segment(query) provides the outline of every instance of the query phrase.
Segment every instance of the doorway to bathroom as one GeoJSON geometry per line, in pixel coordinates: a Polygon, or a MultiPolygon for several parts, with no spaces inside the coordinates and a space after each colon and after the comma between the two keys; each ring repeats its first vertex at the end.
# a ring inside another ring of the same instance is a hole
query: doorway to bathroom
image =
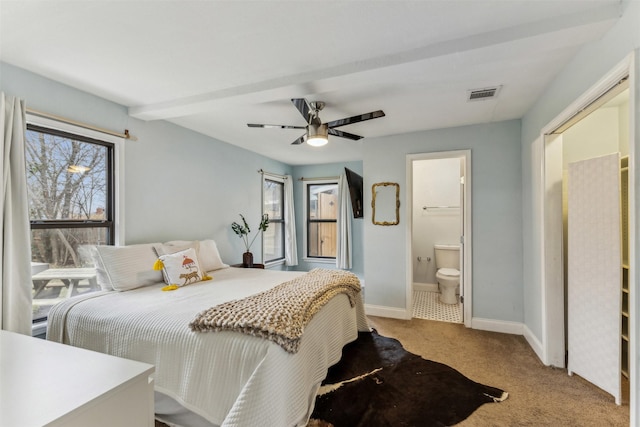
{"type": "Polygon", "coordinates": [[[471,202],[471,185],[470,181],[471,155],[470,150],[407,155],[407,185],[409,193],[407,210],[409,243],[408,250],[411,265],[407,267],[411,272],[407,287],[407,298],[412,317],[471,325],[471,202]]]}

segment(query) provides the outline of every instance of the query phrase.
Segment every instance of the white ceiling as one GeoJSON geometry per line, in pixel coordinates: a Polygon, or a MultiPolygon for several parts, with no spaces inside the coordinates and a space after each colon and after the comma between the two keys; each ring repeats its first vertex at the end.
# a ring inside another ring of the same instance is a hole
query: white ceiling
{"type": "Polygon", "coordinates": [[[129,107],[130,116],[146,120],[165,120],[289,164],[308,164],[360,160],[368,138],[432,129],[521,118],[553,78],[584,44],[599,39],[621,14],[619,0],[575,0],[311,1],[62,1],[0,0],[0,60],[129,107]],[[246,123],[305,125],[303,118],[289,100],[298,97],[327,103],[320,116],[324,122],[382,109],[386,117],[339,128],[366,137],[358,142],[331,136],[329,144],[321,148],[289,144],[304,132],[297,130],[247,128],[246,123]],[[467,102],[467,90],[502,85],[496,100],[467,102]]]}

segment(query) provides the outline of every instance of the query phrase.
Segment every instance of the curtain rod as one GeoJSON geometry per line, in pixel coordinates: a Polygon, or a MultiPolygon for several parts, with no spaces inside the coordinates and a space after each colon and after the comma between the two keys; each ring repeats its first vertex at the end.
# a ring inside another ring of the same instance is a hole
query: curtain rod
{"type": "Polygon", "coordinates": [[[269,175],[283,179],[288,179],[287,176],[264,171],[263,169],[259,169],[258,172],[259,173],[263,175],[265,174],[269,175]]]}
{"type": "Polygon", "coordinates": [[[314,180],[312,181],[319,180],[337,180],[341,178],[338,176],[332,176],[330,177],[320,177],[308,178],[302,177],[298,178],[299,181],[303,181],[314,180]]]}
{"type": "Polygon", "coordinates": [[[129,140],[137,141],[136,137],[129,134],[129,130],[125,128],[124,133],[120,133],[109,130],[84,123],[77,121],[53,114],[43,112],[29,108],[25,111],[29,114],[62,122],[98,132],[107,134],[129,140]]]}

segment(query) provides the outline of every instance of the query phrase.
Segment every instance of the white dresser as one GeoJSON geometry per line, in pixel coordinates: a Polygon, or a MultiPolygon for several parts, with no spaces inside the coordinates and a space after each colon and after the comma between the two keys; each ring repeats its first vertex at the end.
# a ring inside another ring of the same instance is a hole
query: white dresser
{"type": "Polygon", "coordinates": [[[154,426],[154,416],[153,365],[120,358],[9,332],[0,331],[0,427],[30,427],[53,426],[76,427],[127,427],[154,426]]]}

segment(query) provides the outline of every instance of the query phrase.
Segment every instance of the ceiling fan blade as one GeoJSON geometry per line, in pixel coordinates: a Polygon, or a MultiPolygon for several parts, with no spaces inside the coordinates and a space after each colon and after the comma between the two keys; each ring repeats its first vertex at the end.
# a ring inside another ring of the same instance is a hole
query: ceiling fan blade
{"type": "Polygon", "coordinates": [[[263,124],[247,124],[248,127],[259,128],[270,128],[291,129],[306,129],[306,127],[304,126],[281,125],[263,124]]]}
{"type": "Polygon", "coordinates": [[[329,128],[333,128],[364,121],[377,118],[384,117],[385,113],[381,110],[376,111],[347,118],[336,120],[326,123],[329,128]]]}
{"type": "Polygon", "coordinates": [[[292,98],[291,101],[301,114],[305,120],[305,121],[308,125],[310,122],[310,112],[312,111],[310,106],[307,100],[303,98],[292,98]]]}
{"type": "Polygon", "coordinates": [[[302,136],[297,139],[293,142],[290,144],[295,145],[299,145],[305,142],[306,140],[306,134],[303,134],[302,136]]]}
{"type": "Polygon", "coordinates": [[[353,140],[358,140],[364,138],[361,136],[345,132],[340,130],[329,128],[328,131],[329,134],[344,138],[350,139],[353,140]]]}

